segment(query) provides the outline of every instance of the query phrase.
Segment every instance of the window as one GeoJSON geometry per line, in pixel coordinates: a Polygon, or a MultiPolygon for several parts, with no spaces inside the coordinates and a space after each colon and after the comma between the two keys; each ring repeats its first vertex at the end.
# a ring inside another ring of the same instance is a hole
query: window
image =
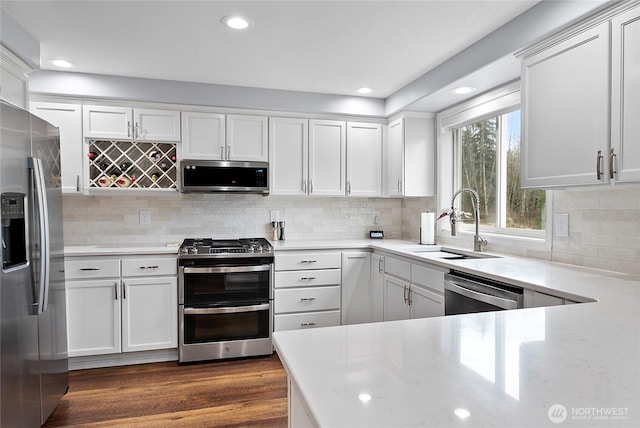
{"type": "MultiPolygon", "coordinates": [[[[520,188],[520,110],[516,110],[453,129],[454,152],[458,153],[459,158],[456,163],[459,187],[473,189],[478,193],[480,201],[480,224],[494,229],[498,228],[534,230],[545,230],[545,190],[524,190],[520,188]]],[[[461,195],[460,208],[465,212],[473,213],[472,199],[461,195]]]]}
{"type": "MultiPolygon", "coordinates": [[[[438,138],[438,208],[445,211],[451,207],[451,198],[459,188],[468,188],[477,192],[479,197],[480,234],[492,244],[514,245],[529,249],[546,250],[550,244],[550,232],[545,224],[551,208],[551,192],[540,190],[524,190],[520,188],[520,82],[515,82],[455,106],[437,114],[438,138]]],[[[468,214],[458,225],[462,236],[451,237],[448,220],[438,222],[437,234],[448,243],[462,242],[469,239],[468,233],[473,233],[474,225],[472,198],[467,191],[456,196],[455,207],[468,214]]]]}

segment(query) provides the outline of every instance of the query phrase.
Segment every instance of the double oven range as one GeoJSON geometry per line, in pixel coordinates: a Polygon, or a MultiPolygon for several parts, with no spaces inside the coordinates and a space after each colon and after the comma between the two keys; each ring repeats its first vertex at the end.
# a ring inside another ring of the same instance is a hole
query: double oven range
{"type": "Polygon", "coordinates": [[[180,248],[178,257],[179,313],[179,363],[272,354],[272,311],[273,249],[269,242],[263,238],[232,240],[186,239],[180,248]]]}

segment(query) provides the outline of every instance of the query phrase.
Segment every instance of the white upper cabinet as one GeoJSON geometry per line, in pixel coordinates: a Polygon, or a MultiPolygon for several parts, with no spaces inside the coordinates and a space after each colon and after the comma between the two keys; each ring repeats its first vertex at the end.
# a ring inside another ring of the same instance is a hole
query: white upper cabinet
{"type": "Polygon", "coordinates": [[[39,102],[30,102],[30,108],[31,112],[59,128],[60,134],[60,144],[61,148],[60,153],[62,177],[62,187],[61,189],[63,193],[82,193],[83,189],[83,169],[82,110],[80,104],[74,104],[39,102]]]}
{"type": "Polygon", "coordinates": [[[521,184],[523,188],[560,186],[603,183],[608,182],[605,169],[608,144],[609,66],[609,23],[604,23],[523,60],[522,72],[523,80],[522,95],[523,127],[521,184]]]}
{"type": "Polygon", "coordinates": [[[263,116],[241,115],[226,115],[226,134],[227,148],[225,156],[225,160],[260,161],[268,161],[268,122],[267,117],[263,116]]]}
{"type": "Polygon", "coordinates": [[[226,144],[225,132],[226,128],[225,123],[225,115],[205,112],[182,112],[182,159],[223,160],[226,144]]]}
{"type": "Polygon", "coordinates": [[[308,194],[316,196],[344,196],[346,183],[346,123],[342,121],[328,120],[309,120],[309,189],[308,194]]]}
{"type": "Polygon", "coordinates": [[[373,123],[366,123],[348,122],[347,127],[347,196],[372,197],[378,197],[382,195],[382,125],[373,123]]]}
{"type": "Polygon", "coordinates": [[[388,124],[388,137],[384,149],[383,163],[384,179],[384,196],[431,196],[435,194],[435,134],[433,117],[421,116],[401,116],[388,124]]]}
{"type": "Polygon", "coordinates": [[[306,195],[308,190],[308,154],[309,150],[308,139],[308,120],[297,118],[269,118],[269,178],[271,195],[306,195]]]}
{"type": "Polygon", "coordinates": [[[637,71],[640,63],[640,7],[629,9],[629,3],[621,2],[612,9],[546,41],[529,49],[524,54],[522,65],[522,131],[521,184],[523,188],[546,188],[601,184],[620,181],[640,181],[640,165],[640,76],[637,71]]]}
{"type": "Polygon", "coordinates": [[[610,169],[610,179],[621,182],[634,181],[640,181],[640,7],[636,7],[612,19],[612,122],[611,143],[612,153],[610,169]]]}
{"type": "Polygon", "coordinates": [[[126,107],[120,107],[85,105],[83,109],[83,119],[84,137],[94,139],[153,141],[180,141],[180,113],[176,111],[145,109],[133,109],[126,107]]]}

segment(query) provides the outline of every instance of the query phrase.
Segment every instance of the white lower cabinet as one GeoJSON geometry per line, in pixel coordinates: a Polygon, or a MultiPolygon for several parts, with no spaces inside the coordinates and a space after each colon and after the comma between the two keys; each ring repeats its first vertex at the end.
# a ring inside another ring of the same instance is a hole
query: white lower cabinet
{"type": "Polygon", "coordinates": [[[117,353],[121,352],[121,347],[120,285],[120,278],[92,280],[68,280],[66,284],[67,312],[67,329],[69,356],[70,357],[117,353]]]}
{"type": "Polygon", "coordinates": [[[342,322],[343,325],[352,324],[367,323],[373,321],[373,293],[371,279],[371,256],[370,252],[343,252],[342,255],[342,322]]]}
{"type": "Polygon", "coordinates": [[[304,252],[293,251],[284,253],[275,253],[274,303],[274,330],[278,331],[340,325],[341,295],[341,253],[320,251],[304,252]]]}
{"type": "Polygon", "coordinates": [[[65,262],[67,310],[67,330],[70,357],[76,357],[173,348],[177,347],[177,269],[175,256],[131,257],[88,257],[69,257],[65,262]]]}
{"type": "Polygon", "coordinates": [[[126,278],[122,280],[122,351],[126,352],[173,348],[177,347],[177,333],[178,329],[177,316],[177,277],[150,277],[148,278],[126,278]]]}
{"type": "Polygon", "coordinates": [[[385,272],[383,282],[383,321],[431,317],[444,315],[444,277],[445,271],[432,267],[385,255],[384,262],[385,272]]]}

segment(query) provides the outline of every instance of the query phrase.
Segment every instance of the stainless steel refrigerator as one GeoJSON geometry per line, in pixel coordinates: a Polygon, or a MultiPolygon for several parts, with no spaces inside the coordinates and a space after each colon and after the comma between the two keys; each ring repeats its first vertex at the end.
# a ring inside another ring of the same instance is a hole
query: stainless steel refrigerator
{"type": "Polygon", "coordinates": [[[68,388],[68,360],[66,328],[62,210],[59,133],[57,128],[24,110],[0,101],[0,187],[2,267],[0,274],[1,361],[0,382],[0,427],[5,428],[25,428],[42,426],[68,388]]]}

